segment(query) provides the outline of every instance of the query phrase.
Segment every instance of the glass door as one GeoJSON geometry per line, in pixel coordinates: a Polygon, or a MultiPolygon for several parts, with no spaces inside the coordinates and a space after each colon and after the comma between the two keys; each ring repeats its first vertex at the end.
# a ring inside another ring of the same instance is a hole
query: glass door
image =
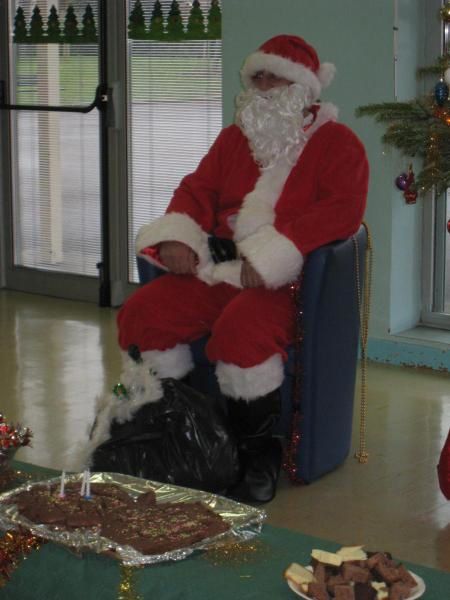
{"type": "Polygon", "coordinates": [[[6,284],[8,288],[88,300],[98,300],[101,305],[109,305],[108,247],[104,221],[107,180],[104,136],[107,99],[105,83],[103,14],[106,3],[99,0],[39,0],[9,0],[6,7],[8,28],[7,56],[8,64],[3,66],[0,106],[7,115],[8,132],[6,153],[9,175],[5,196],[9,208],[4,229],[8,238],[5,248],[6,284]]]}

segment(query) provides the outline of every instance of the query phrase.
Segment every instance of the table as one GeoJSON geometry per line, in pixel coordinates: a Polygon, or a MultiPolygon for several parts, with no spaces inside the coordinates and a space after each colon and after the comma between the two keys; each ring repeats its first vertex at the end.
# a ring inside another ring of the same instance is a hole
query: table
{"type": "MultiPolygon", "coordinates": [[[[265,525],[258,539],[258,551],[242,555],[242,562],[213,560],[204,553],[195,554],[183,561],[149,566],[133,570],[134,587],[142,600],[293,600],[297,598],[287,586],[283,578],[283,571],[292,561],[308,564],[311,548],[319,548],[332,551],[340,546],[335,543],[283,529],[265,525]]],[[[86,554],[81,558],[66,549],[50,543],[29,555],[14,572],[8,584],[0,590],[0,600],[117,600],[121,574],[120,565],[112,559],[94,554],[86,554]]],[[[407,567],[422,577],[427,587],[423,600],[450,600],[450,574],[423,566],[406,563],[407,567]]],[[[14,467],[27,472],[42,473],[42,479],[59,473],[17,462],[14,467]]]]}

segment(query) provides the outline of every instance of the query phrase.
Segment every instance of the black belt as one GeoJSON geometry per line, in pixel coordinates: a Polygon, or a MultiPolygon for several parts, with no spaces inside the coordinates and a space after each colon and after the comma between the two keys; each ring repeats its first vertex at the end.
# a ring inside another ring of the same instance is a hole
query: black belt
{"type": "Polygon", "coordinates": [[[208,242],[209,250],[214,263],[219,263],[236,259],[238,257],[237,253],[237,249],[236,245],[233,240],[228,239],[224,238],[220,238],[215,236],[208,236],[208,242]]]}

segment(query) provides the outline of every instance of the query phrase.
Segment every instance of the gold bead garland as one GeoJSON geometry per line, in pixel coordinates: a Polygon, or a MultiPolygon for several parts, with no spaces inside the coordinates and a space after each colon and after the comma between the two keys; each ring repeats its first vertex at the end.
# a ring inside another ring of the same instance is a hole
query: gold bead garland
{"type": "Polygon", "coordinates": [[[367,224],[363,223],[366,230],[367,240],[367,246],[365,256],[365,285],[362,287],[360,279],[360,260],[358,243],[354,235],[353,240],[355,251],[355,268],[356,286],[360,327],[361,365],[360,413],[359,440],[359,449],[355,456],[360,463],[367,463],[369,455],[366,448],[367,418],[367,351],[368,333],[370,313],[370,305],[373,263],[373,249],[371,236],[367,224]]]}

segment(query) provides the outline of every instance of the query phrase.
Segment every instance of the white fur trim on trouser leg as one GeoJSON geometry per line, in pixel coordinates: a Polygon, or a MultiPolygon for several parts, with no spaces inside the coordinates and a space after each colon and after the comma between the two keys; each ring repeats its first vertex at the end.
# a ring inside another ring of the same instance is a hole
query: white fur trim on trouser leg
{"type": "Polygon", "coordinates": [[[163,396],[163,392],[160,380],[149,370],[149,366],[143,362],[137,363],[126,357],[124,352],[124,367],[119,380],[126,390],[127,394],[119,396],[113,392],[106,393],[96,399],[95,418],[95,426],[86,432],[86,440],[78,444],[74,452],[69,453],[69,458],[65,463],[64,468],[69,471],[80,471],[90,466],[95,449],[110,438],[110,429],[113,421],[123,423],[132,419],[137,411],[146,404],[160,401],[163,396]]]}
{"type": "Polygon", "coordinates": [[[194,366],[191,351],[188,344],[179,344],[171,348],[163,351],[157,350],[153,350],[142,352],[142,361],[147,364],[156,371],[159,378],[169,378],[179,379],[184,377],[188,372],[192,370],[194,366]]]}
{"type": "Polygon", "coordinates": [[[216,374],[221,391],[225,395],[237,399],[253,400],[265,395],[280,387],[284,378],[284,369],[281,355],[275,354],[270,357],[265,361],[253,367],[247,368],[242,368],[232,364],[219,361],[216,367],[216,374]]]}

